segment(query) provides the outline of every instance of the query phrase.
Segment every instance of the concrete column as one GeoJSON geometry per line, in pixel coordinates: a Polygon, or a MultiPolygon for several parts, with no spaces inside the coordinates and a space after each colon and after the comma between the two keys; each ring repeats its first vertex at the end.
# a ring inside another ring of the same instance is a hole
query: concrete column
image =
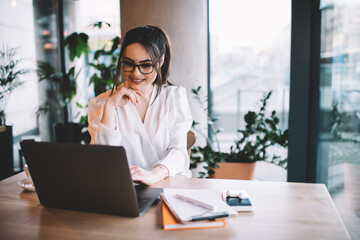
{"type": "Polygon", "coordinates": [[[176,85],[185,87],[187,90],[189,102],[194,119],[199,122],[206,128],[206,115],[194,98],[191,89],[201,86],[206,94],[207,86],[207,0],[120,0],[121,18],[121,31],[123,36],[129,29],[137,26],[152,25],[158,26],[166,32],[170,40],[172,55],[170,74],[169,80],[176,85]]]}

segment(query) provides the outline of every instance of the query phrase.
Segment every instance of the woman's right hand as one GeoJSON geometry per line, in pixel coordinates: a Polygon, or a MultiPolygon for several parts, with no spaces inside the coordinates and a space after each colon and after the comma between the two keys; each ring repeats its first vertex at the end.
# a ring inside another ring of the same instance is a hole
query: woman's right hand
{"type": "Polygon", "coordinates": [[[114,89],[114,91],[105,104],[113,107],[124,106],[130,101],[135,105],[140,102],[139,101],[139,96],[143,96],[141,92],[135,91],[128,87],[127,81],[114,89]]]}
{"type": "Polygon", "coordinates": [[[115,108],[121,106],[119,107],[124,106],[129,103],[130,100],[135,106],[139,101],[139,96],[143,96],[141,92],[135,91],[129,88],[127,82],[125,82],[125,83],[117,87],[116,88],[111,95],[107,100],[104,107],[104,111],[100,122],[109,128],[114,130],[116,129],[115,114],[115,108]]]}

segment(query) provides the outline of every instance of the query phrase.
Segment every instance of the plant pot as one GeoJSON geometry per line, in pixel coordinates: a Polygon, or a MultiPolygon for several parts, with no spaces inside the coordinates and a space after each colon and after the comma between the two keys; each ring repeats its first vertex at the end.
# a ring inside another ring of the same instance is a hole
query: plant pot
{"type": "Polygon", "coordinates": [[[209,176],[211,177],[209,178],[227,179],[252,180],[254,179],[255,163],[256,162],[251,162],[253,163],[218,163],[219,167],[220,168],[213,169],[215,173],[209,176]]]}
{"type": "Polygon", "coordinates": [[[13,151],[13,141],[12,126],[0,126],[0,180],[4,179],[13,175],[14,173],[13,151]]]}
{"type": "Polygon", "coordinates": [[[76,123],[69,123],[65,124],[65,125],[61,123],[57,123],[54,127],[55,131],[55,136],[56,142],[75,143],[81,143],[82,136],[81,129],[82,131],[82,127],[80,124],[76,123]]]}

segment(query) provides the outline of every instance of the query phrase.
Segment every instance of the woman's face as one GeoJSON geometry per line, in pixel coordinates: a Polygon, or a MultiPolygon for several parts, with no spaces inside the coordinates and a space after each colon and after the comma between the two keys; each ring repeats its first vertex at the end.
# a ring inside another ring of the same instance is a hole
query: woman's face
{"type": "Polygon", "coordinates": [[[126,47],[123,55],[121,60],[123,65],[122,69],[122,73],[123,79],[127,82],[129,87],[134,90],[137,90],[145,94],[147,92],[152,90],[153,86],[153,82],[155,81],[157,74],[154,66],[153,68],[153,63],[149,54],[146,48],[142,44],[136,43],[132,43],[126,47]],[[132,69],[133,65],[141,65],[142,72],[140,72],[139,67],[136,66],[132,71],[128,71],[132,69]],[[153,72],[149,73],[152,67],[152,71],[153,72]]]}

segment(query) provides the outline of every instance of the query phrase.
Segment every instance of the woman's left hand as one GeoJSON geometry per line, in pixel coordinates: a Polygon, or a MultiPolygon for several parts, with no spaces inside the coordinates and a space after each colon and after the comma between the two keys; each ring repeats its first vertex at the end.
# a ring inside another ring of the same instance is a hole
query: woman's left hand
{"type": "Polygon", "coordinates": [[[167,175],[167,174],[163,168],[161,167],[156,166],[152,169],[149,171],[144,169],[137,166],[131,166],[130,169],[131,176],[134,182],[141,183],[148,185],[152,185],[164,179],[167,175]]]}

